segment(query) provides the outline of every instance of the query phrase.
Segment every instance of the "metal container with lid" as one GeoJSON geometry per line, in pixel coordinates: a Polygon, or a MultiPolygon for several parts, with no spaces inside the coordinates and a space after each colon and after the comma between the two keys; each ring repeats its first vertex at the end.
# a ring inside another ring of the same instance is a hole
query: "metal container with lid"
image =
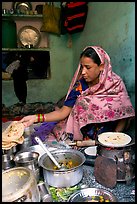
{"type": "Polygon", "coordinates": [[[2,202],[40,202],[40,194],[38,189],[36,180],[31,170],[27,168],[23,167],[16,167],[3,171],[2,174],[2,202]],[[14,184],[14,188],[13,186],[14,184]]]}

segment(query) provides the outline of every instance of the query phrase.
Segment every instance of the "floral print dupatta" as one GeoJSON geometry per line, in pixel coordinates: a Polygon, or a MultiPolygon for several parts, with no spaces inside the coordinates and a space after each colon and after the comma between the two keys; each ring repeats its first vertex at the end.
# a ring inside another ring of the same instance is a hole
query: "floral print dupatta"
{"type": "MultiPolygon", "coordinates": [[[[80,96],[78,96],[77,100],[73,108],[71,113],[68,118],[66,123],[65,132],[73,134],[73,140],[82,140],[83,136],[81,133],[80,129],[88,124],[105,122],[114,121],[125,118],[130,118],[135,116],[135,113],[129,97],[125,86],[121,78],[116,74],[112,70],[111,61],[110,63],[110,58],[106,52],[100,47],[94,46],[90,46],[95,50],[99,56],[101,61],[104,65],[104,69],[101,72],[99,78],[99,83],[89,88],[82,92],[80,96]]],[[[80,74],[80,63],[75,73],[69,88],[67,95],[69,94],[77,79],[81,77],[80,74]]]]}

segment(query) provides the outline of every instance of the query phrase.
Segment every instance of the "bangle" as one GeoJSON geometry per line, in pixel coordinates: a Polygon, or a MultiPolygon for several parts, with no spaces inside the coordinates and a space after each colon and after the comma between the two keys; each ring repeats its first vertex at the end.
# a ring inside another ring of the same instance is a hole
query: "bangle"
{"type": "Polygon", "coordinates": [[[45,121],[44,114],[36,114],[36,121],[39,122],[44,122],[45,121]]]}

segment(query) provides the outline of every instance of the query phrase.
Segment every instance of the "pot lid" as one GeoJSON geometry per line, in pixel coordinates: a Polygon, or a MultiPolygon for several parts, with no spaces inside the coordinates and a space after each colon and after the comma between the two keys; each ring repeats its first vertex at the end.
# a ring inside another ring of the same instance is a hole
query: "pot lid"
{"type": "Polygon", "coordinates": [[[124,133],[120,132],[105,132],[98,135],[98,142],[103,145],[109,147],[123,147],[130,143],[132,139],[130,136],[124,133]]]}

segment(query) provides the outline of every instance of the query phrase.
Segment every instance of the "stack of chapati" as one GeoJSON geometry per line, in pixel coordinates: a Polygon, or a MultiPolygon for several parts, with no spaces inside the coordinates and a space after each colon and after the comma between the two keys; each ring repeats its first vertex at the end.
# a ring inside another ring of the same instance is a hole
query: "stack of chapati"
{"type": "Polygon", "coordinates": [[[6,150],[10,149],[18,144],[22,144],[24,142],[24,138],[23,134],[24,132],[24,127],[23,123],[22,123],[18,121],[14,121],[9,123],[8,123],[7,127],[2,128],[2,149],[6,150]]]}

